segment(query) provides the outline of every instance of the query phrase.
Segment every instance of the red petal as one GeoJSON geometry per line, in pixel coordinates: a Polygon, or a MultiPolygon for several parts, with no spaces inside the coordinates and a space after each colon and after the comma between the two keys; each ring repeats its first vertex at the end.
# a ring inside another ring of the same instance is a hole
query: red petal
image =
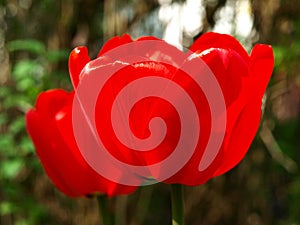
{"type": "Polygon", "coordinates": [[[274,63],[274,59],[273,52],[271,46],[263,45],[256,45],[253,49],[251,53],[249,65],[250,79],[247,84],[247,89],[245,90],[245,94],[248,95],[248,99],[249,103],[245,107],[239,116],[238,120],[235,122],[235,126],[231,132],[230,136],[228,137],[227,144],[225,148],[224,157],[222,164],[215,174],[217,176],[222,174],[226,172],[238,164],[242,159],[248,150],[255,136],[260,123],[262,98],[265,91],[271,75],[273,69],[274,63]]]}
{"type": "Polygon", "coordinates": [[[233,37],[229,35],[225,34],[221,34],[212,32],[208,32],[200,36],[193,44],[190,48],[190,50],[194,52],[198,51],[201,52],[208,49],[212,48],[216,48],[231,49],[235,51],[244,59],[247,64],[249,60],[248,52],[247,54],[247,52],[243,46],[233,37]]]}
{"type": "Polygon", "coordinates": [[[214,49],[216,48],[200,53],[200,57],[209,67],[217,79],[220,86],[222,90],[225,100],[227,107],[234,101],[239,98],[242,90],[243,84],[243,80],[247,78],[248,74],[248,70],[247,65],[243,59],[234,51],[230,49],[227,50],[223,49],[214,49]]]}
{"type": "Polygon", "coordinates": [[[274,64],[274,56],[273,51],[271,46],[267,45],[258,44],[254,46],[250,55],[249,70],[250,73],[252,77],[252,83],[251,90],[254,95],[261,99],[263,96],[264,92],[265,92],[273,70],[274,64]]]}
{"type": "MultiPolygon", "coordinates": [[[[136,151],[121,143],[115,133],[111,123],[111,112],[113,103],[117,94],[128,84],[133,80],[149,76],[172,77],[176,70],[171,66],[153,62],[144,62],[142,63],[138,63],[131,66],[127,66],[115,73],[113,77],[105,84],[98,99],[102,100],[97,102],[95,110],[97,115],[96,120],[96,127],[103,143],[114,156],[123,162],[133,165],[139,165],[152,164],[165,158],[171,151],[170,147],[173,143],[166,142],[172,140],[175,142],[177,133],[168,133],[166,140],[157,147],[149,151],[136,151]]],[[[129,123],[135,135],[145,139],[149,133],[149,121],[158,115],[166,119],[168,124],[171,127],[176,127],[178,118],[172,114],[174,111],[172,107],[166,102],[154,97],[152,98],[148,97],[137,103],[130,113],[129,123]],[[165,112],[161,112],[161,107],[165,107],[165,112]],[[171,111],[171,116],[167,113],[171,111]]],[[[139,96],[140,91],[142,94],[145,87],[141,87],[140,89],[136,89],[133,94],[139,96]]],[[[124,106],[120,105],[119,110],[124,110],[124,106]]]]}
{"type": "Polygon", "coordinates": [[[126,44],[132,42],[130,35],[126,34],[125,33],[122,37],[118,37],[118,36],[112,38],[105,43],[99,52],[97,57],[99,57],[103,55],[104,53],[121,45],[126,44]]]}
{"type": "Polygon", "coordinates": [[[37,99],[36,104],[36,111],[40,114],[42,114],[45,118],[50,119],[54,119],[55,116],[58,111],[65,105],[70,101],[71,93],[69,93],[63,90],[57,89],[53,90],[49,90],[41,93],[40,94],[37,99]]]}
{"type": "Polygon", "coordinates": [[[243,158],[247,152],[255,136],[259,126],[261,115],[261,101],[255,101],[250,103],[244,108],[235,124],[235,125],[231,133],[226,138],[225,142],[223,158],[221,164],[217,170],[214,175],[217,176],[224,174],[238,164],[243,158]]]}
{"type": "Polygon", "coordinates": [[[144,37],[140,37],[137,39],[135,40],[137,41],[152,40],[162,41],[162,40],[156,37],[152,36],[142,36],[144,37]]]}
{"type": "MultiPolygon", "coordinates": [[[[238,120],[240,114],[243,108],[246,104],[245,90],[247,90],[246,81],[249,81],[250,77],[248,74],[248,67],[244,60],[234,51],[230,49],[209,49],[211,50],[200,53],[199,56],[209,67],[217,79],[225,99],[227,113],[225,141],[227,136],[230,136],[232,130],[239,121],[238,120]]],[[[179,183],[189,185],[199,185],[206,182],[209,179],[213,177],[215,172],[223,162],[223,155],[227,154],[224,142],[216,157],[209,167],[203,171],[198,170],[199,165],[206,147],[206,143],[202,141],[195,151],[194,155],[186,165],[176,174],[166,181],[170,183],[179,183]]],[[[201,127],[201,132],[200,141],[206,133],[215,132],[217,131],[211,131],[211,125],[203,126],[203,123],[200,123],[201,127]]]]}
{"type": "Polygon", "coordinates": [[[88,51],[86,47],[76,47],[71,53],[69,57],[69,71],[72,83],[74,88],[76,88],[79,82],[79,77],[82,70],[85,66],[90,60],[90,58],[88,55],[88,51]]]}
{"type": "Polygon", "coordinates": [[[109,195],[128,193],[136,188],[119,185],[104,178],[99,175],[86,163],[77,147],[76,141],[73,134],[72,119],[72,106],[73,94],[58,90],[54,90],[41,94],[37,101],[38,105],[36,111],[29,111],[26,116],[26,126],[36,148],[36,151],[49,177],[58,188],[68,196],[81,196],[98,192],[106,193],[109,195]]]}
{"type": "Polygon", "coordinates": [[[59,159],[55,159],[53,148],[55,148],[55,144],[49,140],[52,138],[48,136],[51,132],[48,128],[48,124],[44,119],[40,118],[39,114],[35,111],[30,110],[26,115],[26,127],[29,134],[33,142],[38,156],[46,172],[49,177],[59,190],[60,190],[69,196],[74,196],[76,195],[67,183],[64,176],[63,177],[64,172],[59,171],[59,166],[53,166],[57,163],[59,163],[59,159]]]}

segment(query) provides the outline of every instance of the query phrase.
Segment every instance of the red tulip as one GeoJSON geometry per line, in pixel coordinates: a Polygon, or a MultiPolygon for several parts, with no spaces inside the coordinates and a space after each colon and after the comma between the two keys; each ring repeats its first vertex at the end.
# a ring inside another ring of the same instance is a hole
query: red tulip
{"type": "Polygon", "coordinates": [[[124,186],[108,180],[104,178],[94,171],[87,163],[82,156],[77,146],[72,129],[72,105],[74,92],[70,93],[62,90],[50,90],[40,94],[37,100],[35,109],[29,111],[26,115],[26,126],[29,133],[35,146],[37,154],[47,174],[59,190],[71,197],[88,195],[96,193],[105,194],[109,196],[120,194],[127,194],[135,190],[135,187],[124,186]]]}
{"type": "Polygon", "coordinates": [[[34,142],[39,156],[49,176],[60,190],[69,195],[80,195],[96,192],[103,192],[111,194],[128,193],[135,188],[119,184],[138,186],[138,181],[131,183],[137,177],[153,177],[159,181],[189,185],[199,185],[216,176],[223,174],[238,164],[246,153],[258,129],[261,115],[262,98],[271,75],[274,62],[272,48],[266,45],[256,45],[249,56],[242,46],[232,36],[213,33],[206,33],[195,42],[188,53],[183,53],[155,37],[144,37],[133,42],[128,34],[108,41],[99,52],[97,59],[90,61],[86,47],[80,47],[73,50],[69,60],[69,70],[75,93],[70,94],[58,90],[41,94],[37,102],[36,111],[30,111],[27,115],[27,128],[34,142]],[[127,165],[122,170],[114,170],[116,165],[103,156],[96,155],[93,151],[99,147],[106,150],[115,158],[127,165]],[[207,74],[211,74],[218,84],[213,87],[202,87],[195,79],[205,80],[207,74]],[[186,141],[170,165],[158,163],[168,159],[182,142],[182,135],[186,141]],[[217,149],[207,150],[213,136],[224,135],[217,149]],[[145,92],[154,94],[153,90],[160,90],[159,96],[147,95],[133,103],[132,101],[145,92]],[[116,101],[116,97],[125,89],[125,102],[116,101]],[[140,147],[139,143],[150,138],[150,145],[144,148],[140,147]],[[186,107],[186,95],[194,108],[194,112],[186,107]],[[113,172],[104,175],[98,170],[104,167],[113,172]],[[216,113],[211,112],[218,106],[224,104],[224,109],[216,113]],[[189,75],[190,71],[199,73],[196,78],[189,75]],[[109,175],[114,175],[115,171],[119,174],[117,178],[110,179],[109,175]],[[189,116],[186,122],[182,122],[182,114],[189,116]],[[156,88],[166,81],[171,81],[160,89],[156,88]],[[117,121],[113,110],[122,116],[117,121]],[[218,87],[222,97],[218,96],[216,87],[218,87]],[[139,172],[137,167],[142,167],[145,171],[139,172]],[[146,49],[144,43],[152,43],[146,49]],[[161,118],[165,126],[159,126],[163,123],[156,118],[161,118]],[[151,128],[154,118],[156,126],[151,128]],[[172,100],[162,98],[168,95],[172,100]],[[128,114],[124,112],[130,107],[128,114]],[[214,119],[221,122],[214,123],[214,119]],[[139,139],[135,143],[132,139],[139,139]],[[144,80],[148,82],[137,83],[144,80]],[[158,145],[152,145],[152,141],[158,145]]]}
{"type": "Polygon", "coordinates": [[[267,45],[257,44],[252,50],[249,57],[247,53],[237,40],[228,35],[212,33],[206,33],[199,38],[190,48],[197,56],[204,60],[213,72],[220,84],[224,97],[226,105],[226,131],[224,139],[218,155],[212,163],[203,171],[198,170],[198,166],[202,156],[201,149],[197,149],[189,162],[176,174],[167,181],[174,183],[180,183],[188,185],[199,185],[211,178],[225,173],[239,163],[243,158],[247,152],[254,138],[259,126],[262,113],[262,99],[273,70],[274,62],[272,47],[267,45]]]}

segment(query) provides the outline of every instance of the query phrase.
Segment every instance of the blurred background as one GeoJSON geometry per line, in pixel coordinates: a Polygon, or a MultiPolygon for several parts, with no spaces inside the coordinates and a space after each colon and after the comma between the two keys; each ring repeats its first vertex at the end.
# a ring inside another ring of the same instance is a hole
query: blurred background
{"type": "MultiPolygon", "coordinates": [[[[108,0],[104,1],[88,0],[46,0],[42,1],[26,0],[0,0],[0,225],[52,225],[56,224],[69,225],[95,225],[100,223],[96,201],[92,198],[81,198],[71,199],[58,192],[44,172],[27,135],[24,124],[24,115],[28,109],[32,107],[39,92],[52,88],[72,89],[68,74],[67,63],[69,52],[78,45],[87,45],[90,55],[93,59],[104,42],[113,36],[129,33],[135,38],[144,35],[153,35],[164,39],[182,50],[186,50],[196,38],[206,31],[213,31],[232,34],[240,40],[249,51],[255,43],[267,43],[273,45],[275,56],[275,69],[266,94],[264,114],[260,129],[252,146],[242,163],[225,175],[216,178],[201,186],[185,188],[186,225],[300,225],[300,70],[300,5],[298,0],[183,0],[179,1],[165,0],[108,0]]],[[[129,225],[170,224],[170,203],[169,186],[161,184],[141,188],[132,195],[113,198],[110,206],[115,208],[118,215],[116,225],[129,225]]]]}

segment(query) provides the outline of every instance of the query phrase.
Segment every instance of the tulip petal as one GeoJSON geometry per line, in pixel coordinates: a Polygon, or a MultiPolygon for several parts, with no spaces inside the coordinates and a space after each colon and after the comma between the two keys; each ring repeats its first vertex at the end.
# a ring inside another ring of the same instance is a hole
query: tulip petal
{"type": "Polygon", "coordinates": [[[221,34],[212,32],[208,32],[200,36],[193,44],[190,48],[191,51],[196,52],[201,52],[208,49],[212,48],[231,49],[238,53],[245,61],[247,64],[249,59],[248,54],[244,47],[233,37],[229,35],[225,34],[221,34]]]}
{"type": "MultiPolygon", "coordinates": [[[[234,51],[230,49],[217,49],[210,49],[201,53],[195,53],[195,55],[201,58],[208,66],[217,80],[223,93],[226,106],[227,113],[226,124],[226,131],[225,138],[230,135],[231,131],[236,124],[239,116],[246,103],[244,94],[245,82],[249,79],[247,63],[234,51]]],[[[217,156],[208,168],[203,171],[198,170],[201,159],[206,148],[207,141],[212,132],[218,132],[216,131],[211,131],[211,126],[200,121],[201,133],[199,145],[196,149],[192,157],[186,165],[176,174],[166,181],[169,183],[179,183],[187,185],[198,185],[204,183],[213,176],[213,175],[222,163],[223,154],[226,154],[226,146],[223,144],[218,152],[217,156]]],[[[217,104],[216,102],[211,102],[212,105],[217,104]]],[[[209,119],[206,115],[206,120],[209,119]]],[[[207,76],[209,74],[202,74],[207,76]]],[[[198,74],[201,74],[200,70],[198,74]]],[[[215,117],[210,119],[216,119],[215,117]]],[[[203,101],[201,101],[203,105],[203,101]]]]}
{"type": "Polygon", "coordinates": [[[27,130],[33,142],[38,156],[48,176],[59,190],[63,192],[69,196],[75,196],[75,194],[70,187],[68,180],[63,175],[62,177],[63,172],[61,172],[59,167],[53,166],[53,165],[61,163],[54,157],[47,157],[53,153],[53,149],[57,145],[50,141],[52,139],[46,134],[50,133],[47,125],[44,121],[39,115],[36,111],[30,110],[26,115],[26,124],[27,130]],[[44,135],[39,135],[42,133],[44,135]]]}
{"type": "Polygon", "coordinates": [[[99,52],[97,57],[99,57],[101,56],[110,50],[115,48],[121,45],[126,44],[132,42],[130,35],[126,34],[122,35],[124,36],[119,37],[117,36],[112,38],[105,43],[99,52]]]}
{"type": "Polygon", "coordinates": [[[237,165],[243,158],[247,152],[255,136],[258,129],[260,123],[261,113],[261,107],[262,101],[253,101],[244,108],[235,124],[235,125],[229,136],[227,136],[225,142],[223,158],[222,157],[221,163],[219,167],[213,176],[218,176],[225,173],[237,165]]]}
{"type": "Polygon", "coordinates": [[[268,45],[258,44],[254,46],[250,55],[249,70],[250,73],[252,77],[252,83],[251,90],[254,95],[261,99],[262,98],[264,94],[273,71],[274,63],[274,56],[273,52],[272,47],[268,45]]]}
{"type": "Polygon", "coordinates": [[[136,41],[140,41],[149,40],[162,41],[162,40],[156,37],[152,36],[144,36],[142,37],[138,37],[140,38],[136,39],[136,41]]]}
{"type": "Polygon", "coordinates": [[[74,89],[76,88],[79,82],[80,78],[80,74],[85,65],[90,61],[90,57],[88,55],[88,51],[86,47],[77,47],[70,53],[69,62],[69,71],[71,79],[74,89]]]}
{"type": "Polygon", "coordinates": [[[36,111],[43,115],[47,119],[51,120],[54,119],[57,112],[67,104],[69,104],[71,98],[71,94],[63,90],[59,89],[54,89],[56,90],[49,90],[41,93],[38,97],[36,101],[36,111]]]}
{"type": "Polygon", "coordinates": [[[235,100],[239,97],[242,89],[243,79],[247,78],[248,74],[247,65],[243,59],[234,50],[228,49],[211,48],[211,49],[201,52],[199,56],[209,67],[218,81],[223,93],[227,107],[235,100]]]}
{"type": "Polygon", "coordinates": [[[73,93],[68,93],[61,90],[52,90],[41,94],[37,101],[37,109],[29,111],[26,115],[26,126],[35,146],[38,155],[44,167],[46,172],[55,185],[63,192],[67,195],[72,197],[85,195],[95,193],[106,193],[107,195],[124,194],[131,192],[136,188],[117,184],[102,177],[93,170],[87,163],[82,156],[78,148],[73,134],[72,119],[72,109],[73,93]]]}
{"type": "Polygon", "coordinates": [[[238,164],[242,159],[248,150],[253,140],[258,129],[262,112],[261,113],[262,98],[267,87],[274,65],[274,58],[271,46],[263,45],[259,44],[254,47],[250,55],[249,68],[250,79],[247,83],[247,87],[244,92],[245,92],[244,96],[247,95],[247,101],[249,101],[240,114],[238,119],[235,123],[235,126],[231,132],[231,134],[227,141],[228,141],[222,162],[220,168],[216,171],[215,176],[223,174],[238,164]]]}
{"type": "MultiPolygon", "coordinates": [[[[143,165],[152,164],[165,158],[170,152],[170,145],[175,145],[165,142],[161,143],[164,147],[159,146],[148,151],[136,151],[126,146],[121,142],[120,142],[110,121],[111,121],[112,107],[115,100],[116,94],[120,92],[127,84],[137,79],[149,76],[166,77],[170,78],[175,73],[176,69],[169,65],[163,65],[159,63],[149,62],[144,62],[125,67],[117,72],[105,85],[101,91],[102,94],[98,98],[103,100],[98,102],[95,109],[97,116],[95,120],[99,135],[110,153],[123,162],[133,165],[143,165]]],[[[149,135],[149,121],[155,117],[161,116],[167,119],[165,120],[171,128],[176,127],[177,123],[172,123],[172,121],[178,119],[172,112],[174,111],[170,105],[158,98],[152,97],[154,98],[146,98],[136,103],[130,114],[129,122],[134,135],[142,139],[146,139],[149,135]],[[176,118],[167,118],[167,111],[172,113],[168,115],[176,118]],[[165,111],[161,113],[161,108],[165,107],[165,111]]],[[[134,90],[134,93],[128,92],[128,96],[124,96],[125,99],[143,94],[145,87],[141,87],[134,90]]],[[[167,136],[167,140],[172,140],[176,141],[178,134],[170,132],[167,136]]],[[[120,102],[118,109],[120,113],[124,111],[128,102],[120,102]]],[[[127,122],[127,118],[124,118],[125,124],[119,124],[120,127],[126,127],[127,122]]],[[[131,139],[131,134],[127,134],[130,141],[131,139]]],[[[152,89],[149,85],[148,89],[152,89]]]]}

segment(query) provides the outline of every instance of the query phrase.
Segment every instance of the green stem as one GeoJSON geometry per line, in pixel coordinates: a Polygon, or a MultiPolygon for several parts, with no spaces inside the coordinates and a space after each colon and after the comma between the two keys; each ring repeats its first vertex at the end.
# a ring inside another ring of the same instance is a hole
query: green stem
{"type": "Polygon", "coordinates": [[[102,218],[102,225],[112,225],[113,223],[112,216],[108,208],[108,200],[106,195],[100,195],[98,196],[97,197],[98,204],[99,210],[99,212],[102,218]]]}
{"type": "Polygon", "coordinates": [[[171,187],[171,192],[172,210],[172,225],[184,225],[184,209],[183,190],[183,186],[179,184],[172,184],[171,187]]]}

